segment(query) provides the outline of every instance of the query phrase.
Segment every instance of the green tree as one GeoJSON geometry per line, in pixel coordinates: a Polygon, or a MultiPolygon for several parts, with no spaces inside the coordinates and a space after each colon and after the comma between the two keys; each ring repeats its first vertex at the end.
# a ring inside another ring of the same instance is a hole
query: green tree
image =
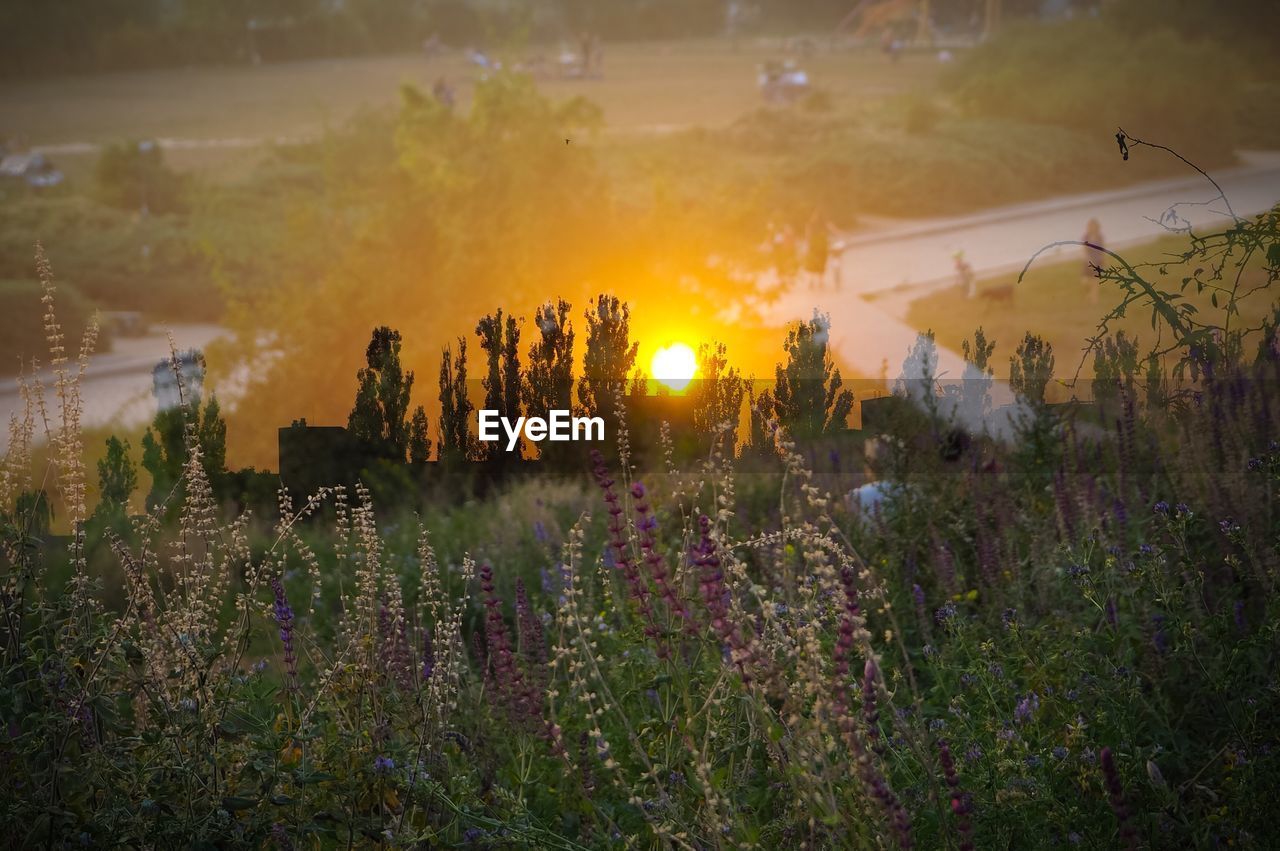
{"type": "Polygon", "coordinates": [[[161,148],[153,139],[109,145],[104,148],[97,161],[94,172],[96,195],[103,204],[129,210],[145,210],[156,213],[179,211],[182,206],[183,180],[165,164],[161,148]]]}
{"type": "Polygon", "coordinates": [[[99,509],[113,513],[123,514],[127,513],[128,503],[138,483],[137,468],[129,457],[129,443],[113,435],[106,440],[106,454],[97,464],[100,494],[99,509]]]}
{"type": "Polygon", "coordinates": [[[842,390],[842,379],[832,360],[829,345],[829,317],[816,311],[811,320],[795,324],[789,329],[784,346],[788,361],[776,367],[775,385],[771,394],[772,414],[793,438],[812,438],[845,430],[854,402],[852,391],[842,390]]]}
{"type": "Polygon", "coordinates": [[[409,430],[407,419],[414,373],[403,371],[401,364],[401,333],[383,325],[374,330],[366,351],[366,366],[358,371],[358,387],[355,403],[348,419],[348,429],[352,437],[381,457],[404,461],[408,450],[409,430]]]}
{"type": "MultiPolygon", "coordinates": [[[[476,333],[487,356],[487,375],[481,380],[485,391],[485,407],[499,412],[510,421],[514,422],[519,417],[521,380],[518,349],[519,341],[519,326],[514,316],[505,316],[500,308],[496,313],[483,317],[477,324],[476,333]]],[[[506,458],[507,454],[505,445],[487,444],[486,458],[506,458]]],[[[523,440],[517,442],[514,452],[519,453],[523,447],[523,440]]]]}
{"type": "Polygon", "coordinates": [[[962,340],[962,353],[966,363],[965,370],[962,376],[960,391],[960,405],[966,416],[966,423],[972,425],[975,418],[982,418],[990,409],[990,389],[994,372],[991,360],[995,347],[995,341],[988,340],[982,326],[975,330],[972,340],[962,340]]]}
{"type": "Polygon", "coordinates": [[[629,325],[630,307],[615,296],[600,295],[586,311],[587,335],[582,374],[578,384],[578,398],[581,409],[588,414],[602,417],[606,424],[606,434],[612,434],[618,425],[616,412],[618,396],[626,392],[628,378],[634,367],[638,351],[638,343],[631,342],[629,325]]]}
{"type": "MultiPolygon", "coordinates": [[[[528,366],[521,390],[521,396],[528,416],[546,418],[551,410],[573,410],[573,362],[574,332],[569,317],[572,306],[565,300],[561,299],[555,304],[548,303],[538,308],[535,315],[538,337],[531,343],[528,353],[528,366]]],[[[567,445],[547,442],[539,446],[540,459],[553,466],[563,462],[567,453],[567,445]]]]}
{"type": "Polygon", "coordinates": [[[466,339],[459,336],[456,363],[451,349],[446,347],[442,353],[439,383],[439,398],[441,405],[439,428],[439,460],[446,464],[456,464],[474,457],[474,440],[470,428],[470,415],[474,407],[467,394],[466,361],[466,339]]]}
{"type": "Polygon", "coordinates": [[[188,456],[187,443],[188,425],[200,449],[201,464],[216,498],[225,497],[228,483],[226,472],[226,425],[215,397],[211,396],[207,404],[196,395],[190,402],[160,410],[143,436],[141,443],[143,451],[142,465],[151,476],[152,486],[146,501],[148,510],[165,503],[175,508],[181,501],[181,483],[188,456]]]}
{"type": "Polygon", "coordinates": [[[1053,375],[1054,361],[1052,346],[1040,336],[1027,333],[1010,360],[1010,382],[1012,390],[1018,397],[1035,408],[1043,408],[1046,401],[1046,388],[1053,375]]]}
{"type": "Polygon", "coordinates": [[[724,448],[731,454],[736,448],[738,428],[746,386],[745,380],[736,368],[729,366],[724,343],[704,344],[699,347],[697,358],[699,377],[693,382],[689,392],[695,431],[709,441],[714,440],[721,424],[729,424],[723,439],[724,448]]]}
{"type": "Polygon", "coordinates": [[[420,405],[415,408],[409,427],[409,443],[408,447],[409,459],[412,464],[422,464],[430,460],[431,444],[428,428],[428,420],[424,408],[420,405]]]}
{"type": "Polygon", "coordinates": [[[216,499],[225,499],[230,480],[227,474],[227,426],[215,395],[210,394],[209,403],[201,400],[200,388],[204,383],[205,359],[199,352],[189,352],[182,355],[195,363],[195,374],[189,375],[183,370],[184,393],[178,403],[160,409],[142,437],[142,466],[151,476],[151,490],[146,499],[147,511],[164,503],[175,509],[182,499],[182,483],[183,471],[187,464],[187,434],[200,448],[200,464],[216,499]]]}

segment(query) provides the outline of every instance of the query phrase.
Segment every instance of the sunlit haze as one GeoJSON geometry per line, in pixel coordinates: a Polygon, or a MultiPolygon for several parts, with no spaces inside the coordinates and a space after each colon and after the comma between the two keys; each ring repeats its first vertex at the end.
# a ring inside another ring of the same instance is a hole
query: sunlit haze
{"type": "Polygon", "coordinates": [[[676,342],[658,349],[653,356],[651,364],[651,375],[656,381],[672,390],[681,391],[685,389],[695,376],[697,369],[696,357],[692,348],[684,343],[676,342]]]}

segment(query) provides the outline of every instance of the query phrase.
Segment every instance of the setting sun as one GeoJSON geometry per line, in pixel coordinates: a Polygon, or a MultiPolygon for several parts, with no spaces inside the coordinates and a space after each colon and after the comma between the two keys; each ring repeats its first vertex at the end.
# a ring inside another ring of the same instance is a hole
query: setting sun
{"type": "Polygon", "coordinates": [[[651,374],[657,382],[675,391],[684,390],[696,374],[697,362],[693,350],[685,343],[674,343],[656,350],[651,362],[651,374]]]}

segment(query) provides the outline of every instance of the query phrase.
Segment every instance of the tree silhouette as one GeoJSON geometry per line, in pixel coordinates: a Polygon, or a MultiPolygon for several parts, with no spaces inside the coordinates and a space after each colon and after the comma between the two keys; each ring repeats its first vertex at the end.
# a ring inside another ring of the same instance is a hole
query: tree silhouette
{"type": "Polygon", "coordinates": [[[703,344],[699,347],[697,358],[699,377],[693,382],[689,392],[695,431],[709,440],[714,440],[718,429],[724,423],[729,427],[724,436],[724,446],[731,454],[736,446],[738,429],[746,383],[737,369],[729,366],[724,343],[703,344]]]}
{"type": "Polygon", "coordinates": [[[842,381],[839,371],[832,362],[829,347],[829,317],[815,310],[813,318],[790,327],[784,346],[788,361],[776,367],[775,385],[770,400],[773,415],[793,438],[812,438],[845,430],[854,401],[852,392],[841,389],[842,381]]]}
{"type": "Polygon", "coordinates": [[[424,409],[420,404],[414,411],[409,428],[409,439],[408,450],[410,462],[415,465],[425,463],[430,460],[431,444],[428,428],[428,419],[424,409]]]}
{"type": "Polygon", "coordinates": [[[966,363],[960,390],[960,406],[966,418],[966,425],[973,425],[989,411],[991,401],[989,393],[995,369],[991,366],[991,357],[995,348],[995,341],[987,339],[984,329],[979,326],[974,333],[972,341],[966,340],[962,341],[962,353],[966,363]]]}
{"type": "Polygon", "coordinates": [[[587,323],[587,337],[582,376],[578,385],[579,405],[588,414],[602,417],[606,424],[606,434],[613,434],[618,424],[616,412],[617,397],[627,391],[627,380],[633,369],[638,351],[638,344],[630,342],[629,327],[629,306],[614,296],[600,295],[585,312],[587,323]]]}
{"type": "MultiPolygon", "coordinates": [[[[535,314],[538,337],[531,343],[528,353],[528,367],[521,389],[521,396],[528,416],[546,418],[551,410],[573,410],[573,362],[574,332],[569,317],[571,305],[561,298],[555,305],[549,303],[539,307],[535,314]]],[[[563,462],[568,445],[548,442],[539,446],[540,459],[553,466],[563,462]]]]}
{"type": "Polygon", "coordinates": [[[160,410],[142,438],[142,465],[151,476],[152,486],[145,503],[149,510],[164,503],[173,495],[172,508],[182,501],[180,485],[188,456],[187,443],[187,429],[190,425],[201,454],[201,464],[215,496],[220,498],[226,495],[228,480],[226,466],[226,425],[215,396],[203,405],[199,395],[195,395],[187,403],[160,410]]]}
{"type": "Polygon", "coordinates": [[[474,457],[474,439],[470,431],[469,416],[474,407],[467,394],[466,377],[466,339],[459,336],[456,363],[451,349],[446,347],[442,353],[439,383],[439,397],[441,404],[441,411],[439,427],[439,460],[447,464],[454,464],[474,457]]]}
{"type": "Polygon", "coordinates": [[[1054,368],[1054,358],[1052,346],[1040,336],[1027,333],[1010,361],[1010,382],[1012,390],[1017,396],[1036,408],[1045,406],[1045,390],[1052,377],[1054,368]]]}
{"type": "MultiPolygon", "coordinates": [[[[512,423],[519,417],[521,380],[518,349],[519,341],[519,326],[514,316],[507,316],[504,323],[503,311],[499,309],[496,313],[483,317],[477,324],[476,333],[487,356],[487,374],[482,383],[486,391],[485,408],[498,411],[512,423]]],[[[485,456],[490,459],[504,458],[508,455],[505,444],[493,443],[486,445],[485,456]]],[[[514,452],[517,459],[523,447],[523,440],[518,440],[514,452]]]]}
{"type": "Polygon", "coordinates": [[[128,502],[137,486],[138,479],[136,467],[128,456],[129,447],[127,442],[112,435],[106,439],[106,454],[97,464],[100,491],[99,508],[105,510],[122,514],[127,510],[128,502]]]}
{"type": "Polygon", "coordinates": [[[407,420],[410,394],[414,379],[413,371],[403,372],[400,359],[401,334],[382,325],[373,331],[366,353],[366,366],[358,371],[358,388],[354,406],[349,416],[348,429],[352,437],[377,455],[394,460],[404,460],[408,450],[409,430],[407,420]]]}

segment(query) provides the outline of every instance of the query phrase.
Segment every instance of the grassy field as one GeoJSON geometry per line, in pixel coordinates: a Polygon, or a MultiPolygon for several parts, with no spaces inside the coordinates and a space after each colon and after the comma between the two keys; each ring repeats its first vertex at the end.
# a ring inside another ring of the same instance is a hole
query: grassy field
{"type": "MultiPolygon", "coordinates": [[[[1121,296],[1117,283],[1100,283],[1082,274],[1082,259],[1033,267],[1019,285],[1016,272],[979,281],[980,298],[970,299],[959,285],[935,292],[912,302],[904,319],[915,328],[934,330],[938,343],[956,352],[979,325],[998,345],[995,360],[998,375],[1008,375],[1008,357],[1027,331],[1042,336],[1054,346],[1058,377],[1069,378],[1074,374],[1086,339],[1096,332],[1098,320],[1121,296]],[[981,298],[982,292],[1014,285],[1012,302],[981,298]]],[[[1172,237],[1118,252],[1132,264],[1162,264],[1140,269],[1146,278],[1162,289],[1178,291],[1182,278],[1194,271],[1177,262],[1188,244],[1184,238],[1172,237]]],[[[1133,308],[1128,316],[1111,326],[1146,343],[1153,342],[1149,309],[1133,308]]],[[[1241,304],[1241,315],[1231,321],[1232,327],[1253,326],[1270,313],[1271,303],[1265,291],[1241,304]]],[[[1193,286],[1187,290],[1187,298],[1199,309],[1202,320],[1210,315],[1220,322],[1223,313],[1213,308],[1208,291],[1197,297],[1193,286]]],[[[1257,269],[1245,274],[1243,291],[1262,282],[1257,269]]],[[[1083,374],[1091,374],[1091,359],[1083,374]]]]}
{"type": "MultiPolygon", "coordinates": [[[[427,89],[441,76],[451,80],[464,107],[480,70],[456,50],[430,60],[421,55],[323,60],[251,67],[201,68],[3,82],[0,86],[1,131],[31,144],[99,143],[125,138],[156,137],[247,141],[312,135],[366,108],[393,104],[400,84],[411,83],[427,89]]],[[[756,65],[783,56],[780,42],[744,42],[736,52],[726,41],[694,41],[605,45],[603,80],[545,79],[541,88],[554,99],[584,95],[603,106],[608,127],[622,131],[722,125],[762,103],[756,87],[756,65]]],[[[909,54],[892,66],[875,50],[825,51],[803,62],[816,86],[829,93],[834,106],[859,106],[932,84],[942,66],[929,54],[909,54]]],[[[509,63],[540,55],[553,64],[559,48],[530,48],[508,58],[509,63]]],[[[177,151],[170,157],[175,163],[208,161],[209,151],[177,151]]],[[[238,148],[232,143],[215,158],[233,157],[238,148]]]]}

